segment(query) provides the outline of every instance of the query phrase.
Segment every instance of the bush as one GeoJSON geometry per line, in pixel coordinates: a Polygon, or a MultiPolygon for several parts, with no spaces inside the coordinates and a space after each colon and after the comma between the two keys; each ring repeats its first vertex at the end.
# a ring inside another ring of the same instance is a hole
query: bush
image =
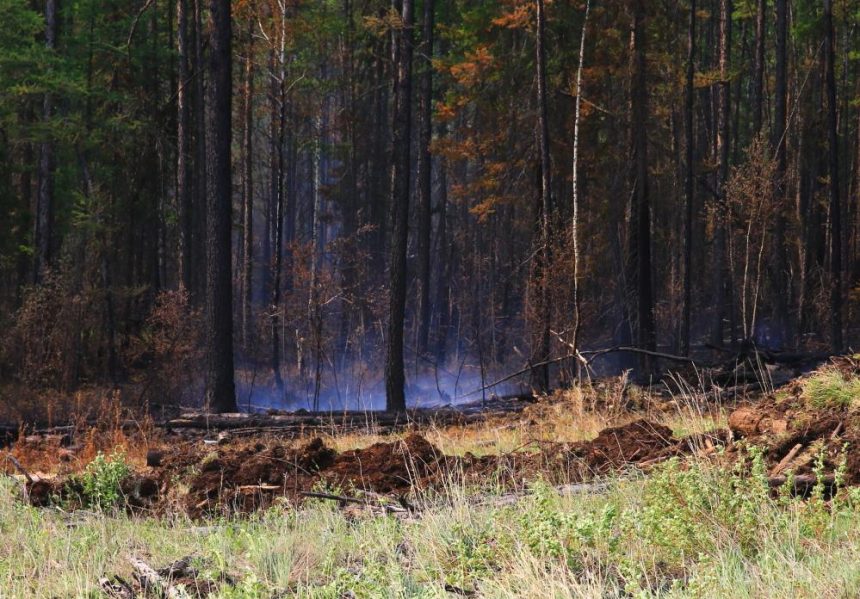
{"type": "Polygon", "coordinates": [[[88,465],[77,481],[80,485],[82,503],[87,507],[103,510],[119,505],[123,500],[122,484],[132,473],[131,467],[126,460],[124,453],[114,452],[108,457],[99,452],[96,456],[88,465]]]}

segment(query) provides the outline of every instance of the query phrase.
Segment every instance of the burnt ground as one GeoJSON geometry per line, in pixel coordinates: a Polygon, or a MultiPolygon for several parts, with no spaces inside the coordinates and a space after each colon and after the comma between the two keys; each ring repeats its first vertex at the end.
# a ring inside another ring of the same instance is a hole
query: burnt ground
{"type": "MultiPolygon", "coordinates": [[[[397,498],[405,505],[416,490],[443,492],[453,484],[482,485],[514,489],[539,478],[558,484],[586,480],[636,464],[643,464],[690,452],[701,445],[701,440],[679,440],[663,425],[640,419],[622,426],[607,428],[591,441],[568,443],[543,443],[537,452],[523,451],[491,456],[447,456],[416,431],[391,442],[380,442],[361,449],[339,452],[328,446],[319,436],[298,444],[274,440],[231,439],[215,445],[193,440],[170,443],[150,453],[152,466],[140,468],[122,486],[130,509],[164,513],[181,509],[194,518],[218,514],[251,512],[282,500],[296,505],[306,499],[308,493],[322,490],[348,496],[376,494],[397,498]]],[[[73,505],[78,492],[74,476],[62,476],[30,484],[30,501],[37,505],[47,505],[59,498],[73,505]]]]}
{"type": "MultiPolygon", "coordinates": [[[[728,417],[728,428],[685,438],[676,438],[668,427],[643,418],[602,430],[592,441],[544,442],[503,455],[445,455],[416,430],[360,449],[337,451],[312,432],[300,440],[274,436],[225,435],[218,441],[178,435],[163,437],[150,443],[146,466],[140,465],[122,486],[129,509],[158,514],[183,511],[194,518],[234,513],[248,513],[281,502],[298,505],[311,493],[322,492],[343,497],[386,496],[407,507],[418,492],[443,493],[453,486],[518,490],[530,481],[541,479],[556,484],[585,481],[633,467],[645,471],[673,456],[695,455],[700,458],[731,462],[747,455],[752,445],[763,449],[769,476],[778,477],[790,471],[797,475],[812,474],[817,459],[831,477],[841,466],[848,484],[860,484],[860,410],[852,401],[812,406],[804,391],[804,379],[798,379],[775,393],[766,394],[733,410],[728,417]]],[[[74,476],[84,463],[68,456],[58,476],[36,480],[28,485],[30,500],[37,505],[47,505],[59,498],[72,508],[81,492],[74,476]]],[[[51,436],[22,440],[35,450],[21,455],[71,454],[67,438],[51,436]]],[[[835,360],[831,366],[847,378],[860,377],[860,369],[854,361],[835,360]]]]}

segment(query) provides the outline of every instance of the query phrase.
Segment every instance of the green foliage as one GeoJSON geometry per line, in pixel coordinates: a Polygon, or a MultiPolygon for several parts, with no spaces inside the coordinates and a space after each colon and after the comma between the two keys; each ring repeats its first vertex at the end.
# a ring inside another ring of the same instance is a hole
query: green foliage
{"type": "Polygon", "coordinates": [[[122,502],[123,496],[121,485],[129,476],[133,472],[124,454],[120,452],[114,452],[108,457],[99,452],[78,478],[81,488],[81,497],[85,506],[102,510],[117,506],[122,502]]]}
{"type": "Polygon", "coordinates": [[[826,408],[836,408],[851,407],[860,403],[860,379],[853,377],[846,378],[838,369],[824,369],[819,371],[804,382],[802,395],[806,402],[812,407],[821,409],[826,408]]]}

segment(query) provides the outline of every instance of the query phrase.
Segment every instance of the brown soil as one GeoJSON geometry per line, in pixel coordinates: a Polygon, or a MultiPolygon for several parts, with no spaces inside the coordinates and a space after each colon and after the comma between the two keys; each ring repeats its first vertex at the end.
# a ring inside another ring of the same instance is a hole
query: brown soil
{"type": "MultiPolygon", "coordinates": [[[[728,424],[735,440],[742,440],[740,444],[733,444],[728,456],[732,459],[734,453],[752,445],[765,449],[765,458],[771,474],[780,474],[790,470],[796,474],[811,474],[817,458],[822,456],[825,473],[833,473],[845,459],[847,484],[860,484],[860,411],[848,405],[814,406],[802,395],[802,380],[797,380],[772,397],[765,398],[754,404],[739,407],[729,415],[728,424]],[[788,455],[798,446],[792,457],[788,455]]],[[[835,358],[832,363],[847,377],[860,375],[853,360],[835,358]]]]}
{"type": "MultiPolygon", "coordinates": [[[[268,443],[238,440],[219,445],[204,445],[199,441],[177,443],[163,447],[158,466],[142,468],[122,486],[130,509],[144,509],[162,512],[180,505],[191,517],[234,512],[250,512],[270,505],[277,500],[300,503],[308,492],[324,487],[346,496],[357,496],[363,491],[402,497],[417,489],[444,489],[452,480],[478,484],[489,480],[510,486],[539,478],[560,482],[578,481],[684,450],[667,427],[638,419],[630,424],[603,430],[594,441],[574,443],[552,443],[542,446],[539,452],[520,451],[500,456],[446,456],[417,432],[391,442],[377,443],[365,448],[338,453],[317,437],[295,448],[273,440],[268,443]]],[[[60,477],[53,481],[39,481],[30,487],[31,501],[37,505],[48,505],[55,496],[75,497],[70,478],[60,477]]]]}

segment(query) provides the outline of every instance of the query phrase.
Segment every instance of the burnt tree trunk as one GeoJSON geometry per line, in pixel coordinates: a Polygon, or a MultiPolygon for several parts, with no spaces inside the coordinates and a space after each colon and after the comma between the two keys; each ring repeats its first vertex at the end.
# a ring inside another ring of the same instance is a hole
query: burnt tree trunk
{"type": "Polygon", "coordinates": [[[828,109],[827,118],[829,156],[829,177],[830,269],[830,300],[831,340],[832,350],[837,353],[843,350],[842,313],[842,250],[841,211],[839,176],[838,119],[836,99],[836,87],[834,67],[835,57],[835,48],[832,9],[832,0],[824,0],[825,62],[825,80],[828,109]]]}
{"type": "MultiPolygon", "coordinates": [[[[651,212],[648,177],[647,136],[648,103],[646,49],[646,13],[645,0],[633,0],[631,99],[633,174],[634,221],[631,228],[635,235],[635,242],[630,246],[635,252],[635,286],[637,294],[638,336],[638,345],[647,350],[655,350],[655,326],[653,306],[651,251],[651,212]]],[[[640,356],[640,368],[645,374],[651,370],[651,358],[643,352],[640,356]]]]}
{"type": "Polygon", "coordinates": [[[691,331],[692,287],[692,257],[694,204],[695,200],[694,171],[695,146],[694,133],[694,83],[697,9],[696,0],[691,0],[688,26],[687,47],[687,59],[685,81],[685,95],[684,126],[686,142],[685,155],[685,178],[684,183],[685,199],[684,282],[683,291],[684,295],[681,334],[681,347],[683,355],[689,355],[691,331]]]}
{"type": "MultiPolygon", "coordinates": [[[[552,188],[546,83],[545,16],[544,0],[536,0],[536,64],[538,117],[537,132],[539,159],[540,221],[539,225],[540,253],[540,267],[536,272],[538,279],[538,308],[539,330],[534,362],[545,363],[550,359],[550,318],[549,279],[551,251],[552,188]]],[[[540,390],[547,390],[549,386],[549,366],[545,364],[534,371],[534,383],[540,390]]]]}
{"type": "Polygon", "coordinates": [[[727,229],[728,209],[725,196],[725,186],[729,173],[731,90],[731,83],[729,77],[731,37],[731,0],[720,0],[719,32],[719,66],[720,78],[718,94],[716,142],[716,150],[718,165],[716,188],[717,197],[716,202],[714,251],[712,257],[712,271],[713,277],[712,296],[715,306],[711,337],[712,343],[719,346],[723,344],[724,330],[723,324],[727,310],[728,283],[727,244],[727,229]]]}
{"type": "Polygon", "coordinates": [[[242,341],[247,348],[250,339],[253,275],[254,196],[253,179],[253,110],[254,76],[253,54],[254,48],[254,20],[249,16],[248,25],[247,54],[245,62],[245,73],[243,111],[243,133],[244,169],[242,198],[243,202],[242,258],[241,283],[242,296],[241,301],[241,319],[242,341]]]}
{"type": "Polygon", "coordinates": [[[774,305],[775,321],[781,334],[787,339],[794,337],[795,321],[789,311],[789,298],[793,290],[786,289],[784,283],[788,278],[788,261],[785,236],[787,225],[786,213],[788,212],[786,177],[787,164],[786,141],[787,125],[787,0],[776,0],[776,43],[774,109],[774,122],[771,133],[771,142],[776,156],[775,189],[777,211],[774,232],[774,265],[772,286],[774,290],[774,305]]]}
{"type": "Polygon", "coordinates": [[[231,166],[231,108],[232,100],[231,61],[231,9],[229,0],[211,0],[212,31],[210,38],[210,52],[209,69],[211,76],[209,92],[210,106],[208,117],[209,146],[208,151],[208,206],[206,223],[207,237],[206,336],[207,340],[207,404],[217,412],[236,412],[233,353],[232,271],[231,202],[232,181],[231,166]]]}
{"type": "Polygon", "coordinates": [[[433,50],[434,0],[424,0],[421,61],[423,65],[420,81],[420,118],[418,172],[417,240],[418,292],[418,322],[417,349],[419,356],[427,353],[431,314],[430,303],[431,265],[430,258],[431,232],[432,158],[431,154],[433,70],[432,62],[433,50]]]}
{"type": "Polygon", "coordinates": [[[191,113],[187,86],[190,82],[189,69],[187,0],[177,0],[176,6],[177,16],[177,61],[178,65],[177,106],[177,143],[176,194],[179,219],[179,248],[178,265],[180,285],[187,291],[191,291],[192,285],[193,210],[192,181],[193,171],[190,157],[191,135],[191,113]]]}
{"type": "Polygon", "coordinates": [[[413,28],[413,0],[403,0],[401,13],[402,25],[398,38],[394,115],[393,122],[393,151],[391,175],[391,200],[392,234],[390,251],[389,298],[390,305],[385,376],[387,409],[391,411],[404,411],[406,407],[403,347],[407,282],[406,278],[410,179],[411,90],[412,78],[413,28]]]}
{"type": "MultiPolygon", "coordinates": [[[[42,116],[46,130],[45,137],[40,144],[38,170],[38,190],[35,229],[35,256],[33,276],[34,283],[41,284],[52,262],[54,211],[54,145],[50,124],[53,114],[53,99],[50,92],[46,92],[43,97],[42,116]]],[[[45,46],[49,54],[55,53],[58,30],[58,0],[46,0],[45,9],[45,46]]]]}

